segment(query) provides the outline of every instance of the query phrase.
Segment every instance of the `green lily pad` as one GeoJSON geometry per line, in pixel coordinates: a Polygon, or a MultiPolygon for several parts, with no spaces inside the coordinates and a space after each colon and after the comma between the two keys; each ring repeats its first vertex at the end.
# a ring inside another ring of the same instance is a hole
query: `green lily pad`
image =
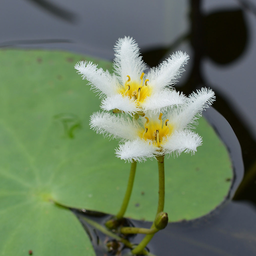
{"type": "MultiPolygon", "coordinates": [[[[23,255],[31,249],[41,255],[95,255],[88,237],[76,218],[67,208],[58,206],[58,204],[69,207],[82,208],[113,214],[117,213],[123,198],[129,173],[130,165],[116,158],[113,150],[118,146],[118,141],[110,141],[89,129],[89,116],[99,109],[99,100],[75,71],[73,67],[76,62],[86,58],[72,53],[48,51],[4,50],[0,54],[0,102],[1,106],[0,125],[0,226],[2,231],[0,238],[0,255],[23,255]]],[[[169,212],[170,221],[197,218],[210,212],[223,201],[229,190],[232,177],[232,168],[226,148],[206,121],[201,119],[197,131],[204,139],[203,145],[194,156],[184,154],[177,158],[169,157],[166,161],[166,204],[165,211],[169,212]]],[[[156,212],[158,195],[158,181],[157,162],[150,160],[138,165],[133,194],[126,216],[137,219],[153,220],[156,212]]],[[[105,61],[93,60],[106,69],[111,69],[113,64],[105,61]]]]}

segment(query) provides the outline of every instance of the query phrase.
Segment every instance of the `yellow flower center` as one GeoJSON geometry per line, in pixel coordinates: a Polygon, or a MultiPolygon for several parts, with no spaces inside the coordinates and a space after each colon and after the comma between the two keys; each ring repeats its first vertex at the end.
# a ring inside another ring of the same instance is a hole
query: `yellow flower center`
{"type": "Polygon", "coordinates": [[[145,80],[145,82],[143,81],[144,73],[142,73],[140,77],[141,82],[139,83],[135,81],[132,81],[129,75],[127,75],[128,78],[124,86],[124,87],[119,89],[119,93],[123,95],[124,97],[127,96],[131,99],[132,99],[136,102],[138,106],[149,96],[151,95],[151,88],[147,85],[148,79],[145,80]]]}
{"type": "Polygon", "coordinates": [[[145,125],[145,129],[142,130],[139,134],[140,138],[141,138],[145,140],[151,140],[154,145],[158,147],[159,147],[166,142],[165,138],[169,136],[170,136],[173,131],[174,127],[172,125],[168,124],[169,120],[167,118],[163,123],[162,116],[164,114],[160,113],[158,120],[150,121],[149,118],[145,117],[147,121],[146,121],[145,125]]]}

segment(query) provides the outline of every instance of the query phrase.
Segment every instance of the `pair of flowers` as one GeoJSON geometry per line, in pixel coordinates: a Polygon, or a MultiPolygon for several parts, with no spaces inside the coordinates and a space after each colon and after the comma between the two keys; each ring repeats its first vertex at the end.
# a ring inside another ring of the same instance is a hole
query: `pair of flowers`
{"type": "Polygon", "coordinates": [[[91,128],[98,133],[121,139],[121,143],[116,151],[118,157],[127,161],[142,161],[154,157],[174,153],[178,155],[182,152],[190,152],[194,153],[202,143],[202,138],[191,130],[195,121],[201,114],[203,110],[211,105],[215,99],[214,93],[212,90],[204,88],[193,93],[188,97],[174,90],[173,86],[176,82],[180,75],[184,70],[184,66],[187,62],[189,58],[187,54],[180,52],[176,52],[156,68],[152,68],[145,76],[144,72],[147,68],[140,55],[138,46],[134,40],[130,37],[126,37],[118,40],[115,46],[114,74],[98,69],[96,65],[90,62],[83,62],[77,63],[75,67],[82,78],[88,80],[93,89],[100,93],[102,99],[101,108],[106,112],[99,112],[92,114],[90,122],[91,128]],[[109,113],[110,109],[114,113],[109,113]]]}

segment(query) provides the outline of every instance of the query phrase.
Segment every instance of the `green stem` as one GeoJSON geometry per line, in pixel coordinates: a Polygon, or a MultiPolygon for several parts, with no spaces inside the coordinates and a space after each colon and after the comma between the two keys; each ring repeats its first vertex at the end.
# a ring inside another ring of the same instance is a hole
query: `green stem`
{"type": "Polygon", "coordinates": [[[123,234],[152,234],[158,231],[158,229],[148,229],[144,228],[130,227],[125,227],[121,228],[120,232],[123,234]]]}
{"type": "Polygon", "coordinates": [[[133,187],[134,181],[136,170],[136,168],[137,162],[133,160],[131,164],[131,167],[130,174],[126,191],[121,208],[120,209],[116,216],[116,219],[122,219],[125,213],[128,206],[131,194],[133,187]]]}
{"type": "MultiPolygon", "coordinates": [[[[153,237],[155,233],[151,234],[149,234],[145,236],[143,240],[141,241],[139,245],[132,250],[132,253],[136,255],[137,254],[141,253],[153,237]]],[[[155,227],[154,226],[154,224],[153,224],[151,228],[155,227]]]]}
{"type": "MultiPolygon", "coordinates": [[[[158,156],[157,159],[158,163],[159,181],[159,191],[158,206],[156,216],[157,219],[158,214],[164,210],[165,191],[165,183],[164,164],[164,156],[158,156]]],[[[156,232],[155,233],[146,235],[144,238],[137,247],[135,247],[132,251],[133,254],[137,254],[141,252],[147,245],[153,237],[156,232]]],[[[158,232],[160,230],[156,228],[155,223],[153,223],[150,229],[157,229],[158,232]]]]}
{"type": "Polygon", "coordinates": [[[159,179],[159,192],[158,207],[156,215],[159,213],[164,211],[165,195],[165,179],[164,162],[164,156],[160,156],[158,157],[157,158],[158,163],[159,179]]]}

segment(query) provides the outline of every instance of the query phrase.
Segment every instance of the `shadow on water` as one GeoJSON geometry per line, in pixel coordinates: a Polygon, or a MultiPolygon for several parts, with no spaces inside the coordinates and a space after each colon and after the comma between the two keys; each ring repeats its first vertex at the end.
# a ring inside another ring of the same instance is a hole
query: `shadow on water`
{"type": "Polygon", "coordinates": [[[156,66],[167,53],[176,49],[179,44],[185,41],[188,41],[193,51],[192,68],[188,78],[180,88],[184,93],[189,94],[196,89],[202,87],[214,87],[217,100],[214,104],[214,108],[220,112],[228,121],[232,127],[241,144],[243,157],[245,168],[245,176],[233,199],[236,200],[245,200],[250,201],[256,204],[255,190],[256,168],[256,161],[255,157],[256,147],[256,142],[247,124],[243,122],[243,117],[238,113],[229,99],[207,81],[202,70],[202,63],[206,57],[219,65],[224,65],[229,64],[235,61],[245,52],[249,39],[248,27],[244,15],[244,11],[250,11],[256,16],[256,6],[248,1],[240,1],[242,9],[228,9],[215,11],[205,16],[202,11],[202,0],[190,0],[190,31],[179,38],[172,44],[167,47],[157,48],[152,50],[144,51],[143,54],[144,60],[152,66],[156,66]]]}
{"type": "MultiPolygon", "coordinates": [[[[154,239],[148,246],[149,251],[155,255],[202,255],[213,256],[256,255],[256,236],[255,232],[256,226],[256,220],[255,209],[250,205],[243,203],[227,202],[212,213],[202,218],[193,221],[169,224],[164,230],[155,235],[154,239]]],[[[106,244],[114,239],[103,234],[99,231],[90,226],[87,222],[83,220],[83,214],[76,212],[77,216],[82,223],[85,229],[90,235],[92,242],[98,255],[114,255],[106,252],[106,244]]],[[[145,222],[133,221],[134,225],[150,229],[151,223],[145,222]]],[[[90,217],[95,221],[103,225],[108,218],[108,216],[102,217],[90,217]]],[[[140,242],[143,236],[137,235],[128,239],[135,244],[140,242]]],[[[124,249],[121,244],[119,249],[123,249],[123,255],[130,250],[124,249]]]]}
{"type": "Polygon", "coordinates": [[[41,8],[45,9],[44,10],[58,18],[70,23],[76,23],[77,21],[77,15],[76,15],[68,10],[64,9],[64,8],[52,3],[52,2],[45,0],[25,0],[35,4],[41,8]]]}

